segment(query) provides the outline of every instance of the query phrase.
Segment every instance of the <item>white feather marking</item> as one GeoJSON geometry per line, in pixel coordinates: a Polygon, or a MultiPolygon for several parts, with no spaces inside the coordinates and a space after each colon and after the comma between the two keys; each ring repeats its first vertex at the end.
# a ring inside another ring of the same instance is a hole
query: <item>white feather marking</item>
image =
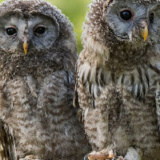
{"type": "Polygon", "coordinates": [[[86,119],[89,109],[90,108],[87,108],[84,113],[84,119],[86,119]]]}
{"type": "Polygon", "coordinates": [[[129,32],[129,40],[132,41],[132,32],[133,31],[129,32]]]}

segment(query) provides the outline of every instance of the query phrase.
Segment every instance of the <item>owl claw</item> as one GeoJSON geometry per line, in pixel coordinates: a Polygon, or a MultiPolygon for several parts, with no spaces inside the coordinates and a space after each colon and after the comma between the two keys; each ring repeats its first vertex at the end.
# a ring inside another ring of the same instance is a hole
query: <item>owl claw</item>
{"type": "Polygon", "coordinates": [[[115,157],[111,160],[127,160],[125,159],[121,156],[117,156],[119,157],[115,157]]]}
{"type": "Polygon", "coordinates": [[[114,155],[112,150],[106,154],[104,151],[99,152],[95,152],[95,151],[89,154],[88,157],[89,160],[110,160],[114,159],[115,155],[114,155]]]}
{"type": "Polygon", "coordinates": [[[39,160],[41,159],[37,159],[36,156],[32,155],[29,155],[24,158],[19,159],[21,160],[39,160]]]}
{"type": "Polygon", "coordinates": [[[84,156],[84,160],[89,160],[88,157],[89,154],[87,154],[84,156]]]}

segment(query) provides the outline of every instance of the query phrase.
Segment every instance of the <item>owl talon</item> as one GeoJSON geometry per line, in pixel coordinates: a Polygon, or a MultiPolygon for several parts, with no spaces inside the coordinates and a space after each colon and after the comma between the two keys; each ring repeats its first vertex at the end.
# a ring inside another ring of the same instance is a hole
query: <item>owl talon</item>
{"type": "Polygon", "coordinates": [[[24,158],[20,159],[21,160],[36,160],[37,158],[33,155],[29,155],[24,158]]]}
{"type": "Polygon", "coordinates": [[[29,155],[24,158],[18,159],[21,160],[45,160],[43,159],[39,159],[35,156],[33,155],[29,155]]]}
{"type": "Polygon", "coordinates": [[[87,153],[84,157],[84,160],[89,160],[88,156],[90,155],[88,154],[87,153]]]}
{"type": "Polygon", "coordinates": [[[121,156],[117,156],[119,157],[115,157],[111,160],[127,160],[125,159],[121,156]]]}
{"type": "Polygon", "coordinates": [[[110,152],[106,153],[104,151],[98,152],[93,152],[88,155],[88,159],[91,160],[110,160],[114,159],[115,155],[114,156],[112,149],[110,152]]]}

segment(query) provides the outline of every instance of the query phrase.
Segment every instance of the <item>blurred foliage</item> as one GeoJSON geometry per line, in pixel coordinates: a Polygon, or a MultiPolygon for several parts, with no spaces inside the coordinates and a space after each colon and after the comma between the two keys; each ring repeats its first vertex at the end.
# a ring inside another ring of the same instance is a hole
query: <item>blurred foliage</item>
{"type": "MultiPolygon", "coordinates": [[[[88,10],[88,4],[92,1],[90,0],[45,0],[51,2],[52,4],[57,6],[58,8],[62,10],[62,14],[63,12],[70,20],[73,24],[75,33],[76,33],[77,43],[78,52],[80,52],[82,50],[81,39],[82,30],[83,22],[85,21],[85,17],[88,10]]],[[[4,0],[0,0],[1,3],[4,0]]]]}
{"type": "Polygon", "coordinates": [[[90,0],[46,0],[48,1],[52,3],[52,4],[57,6],[58,8],[62,10],[62,11],[70,20],[73,24],[74,26],[74,30],[76,34],[77,41],[77,45],[78,51],[79,53],[82,49],[81,40],[82,28],[84,20],[85,22],[85,17],[88,10],[88,4],[92,1],[90,0]]]}

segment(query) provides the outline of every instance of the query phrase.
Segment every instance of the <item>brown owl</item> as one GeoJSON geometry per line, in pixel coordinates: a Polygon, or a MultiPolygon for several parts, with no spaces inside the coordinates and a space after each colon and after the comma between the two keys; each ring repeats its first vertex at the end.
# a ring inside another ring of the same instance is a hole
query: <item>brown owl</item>
{"type": "Polygon", "coordinates": [[[90,160],[98,159],[101,160],[109,159],[130,160],[160,160],[160,136],[159,132],[160,118],[160,93],[159,89],[160,65],[160,49],[159,44],[160,34],[160,6],[156,0],[149,1],[125,0],[93,0],[84,26],[83,39],[83,49],[79,57],[77,64],[77,70],[75,98],[74,104],[80,107],[84,124],[85,130],[92,148],[93,152],[88,156],[90,160]]]}
{"type": "Polygon", "coordinates": [[[0,5],[0,160],[30,159],[53,160],[81,160],[85,154],[89,152],[89,146],[86,140],[84,131],[80,123],[76,118],[76,111],[72,104],[74,88],[74,68],[77,57],[76,53],[76,43],[71,23],[69,21],[56,7],[42,0],[7,0],[0,5]]]}

